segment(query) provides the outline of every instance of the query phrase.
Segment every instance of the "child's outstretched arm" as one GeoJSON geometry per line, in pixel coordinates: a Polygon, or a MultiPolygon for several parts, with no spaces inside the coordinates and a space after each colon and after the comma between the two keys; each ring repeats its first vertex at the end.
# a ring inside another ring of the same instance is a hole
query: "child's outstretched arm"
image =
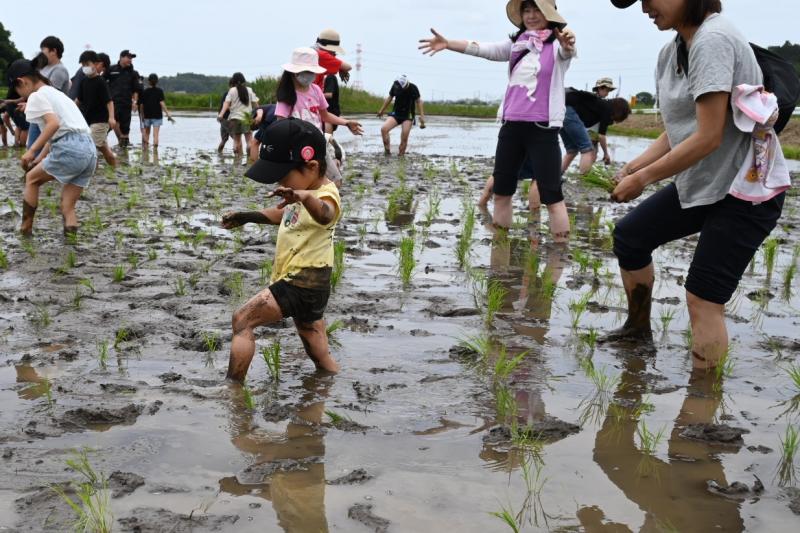
{"type": "Polygon", "coordinates": [[[302,203],[312,218],[319,224],[323,226],[327,226],[336,220],[338,213],[338,207],[332,199],[328,198],[318,198],[306,190],[295,190],[285,187],[278,187],[271,195],[282,197],[283,201],[279,204],[279,208],[283,208],[293,203],[302,203]]]}
{"type": "Polygon", "coordinates": [[[238,212],[229,212],[223,215],[221,225],[225,229],[231,229],[239,227],[249,223],[275,225],[280,224],[283,216],[283,208],[266,208],[260,211],[238,212]]]}

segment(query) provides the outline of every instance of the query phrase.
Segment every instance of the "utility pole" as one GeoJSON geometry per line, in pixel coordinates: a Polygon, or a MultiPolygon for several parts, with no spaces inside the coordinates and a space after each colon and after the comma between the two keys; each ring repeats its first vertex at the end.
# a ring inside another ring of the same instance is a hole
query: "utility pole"
{"type": "Polygon", "coordinates": [[[358,42],[356,50],[356,75],[353,87],[354,89],[363,90],[362,70],[363,64],[363,50],[362,45],[358,42]]]}

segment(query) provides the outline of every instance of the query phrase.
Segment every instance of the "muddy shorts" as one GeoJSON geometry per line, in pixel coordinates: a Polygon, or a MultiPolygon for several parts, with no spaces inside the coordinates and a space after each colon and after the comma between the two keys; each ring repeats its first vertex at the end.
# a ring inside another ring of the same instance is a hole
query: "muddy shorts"
{"type": "Polygon", "coordinates": [[[330,284],[323,288],[304,288],[293,284],[286,280],[280,280],[269,287],[270,291],[281,309],[284,318],[294,318],[297,322],[310,324],[323,318],[330,295],[330,284]]]}
{"type": "Polygon", "coordinates": [[[614,252],[622,269],[632,271],[643,269],[652,263],[652,252],[663,244],[700,233],[685,285],[687,291],[707,301],[721,305],[730,300],[750,262],[765,239],[775,227],[781,215],[785,193],[758,205],[729,196],[714,204],[682,209],[675,184],[671,183],[644,200],[616,224],[614,232],[614,252]]]}
{"type": "Polygon", "coordinates": [[[94,143],[97,148],[102,148],[107,146],[107,138],[109,130],[109,126],[108,123],[96,123],[90,125],[91,135],[92,139],[94,143]]]}

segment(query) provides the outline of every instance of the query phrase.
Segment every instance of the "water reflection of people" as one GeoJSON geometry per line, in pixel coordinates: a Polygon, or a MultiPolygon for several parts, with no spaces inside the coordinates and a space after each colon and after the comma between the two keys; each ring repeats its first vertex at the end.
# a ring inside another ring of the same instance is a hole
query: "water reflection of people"
{"type": "MultiPolygon", "coordinates": [[[[739,532],[745,530],[737,502],[711,495],[706,489],[706,481],[713,480],[726,487],[724,470],[718,457],[710,453],[706,444],[681,438],[679,434],[685,426],[692,424],[711,423],[721,401],[720,395],[714,392],[712,375],[695,370],[688,386],[686,396],[669,437],[667,462],[650,456],[637,448],[635,441],[638,423],[635,407],[625,408],[607,415],[595,441],[594,460],[617,487],[645,513],[645,522],[639,531],[656,531],[665,530],[687,532],[692,531],[703,532],[714,531],[739,532]]],[[[645,385],[641,377],[646,364],[640,357],[627,360],[615,397],[618,404],[632,406],[640,403],[645,385]]],[[[586,531],[622,531],[599,527],[594,513],[584,513],[586,531]],[[596,527],[589,527],[590,521],[596,527]]]]}
{"type": "MultiPolygon", "coordinates": [[[[256,483],[247,483],[234,476],[220,480],[220,490],[237,496],[252,495],[271,501],[281,527],[288,533],[319,533],[328,531],[324,502],[325,488],[325,472],[322,460],[325,454],[324,436],[319,427],[325,410],[325,402],[319,398],[325,398],[332,383],[329,379],[310,376],[303,380],[304,392],[299,402],[295,418],[289,422],[284,432],[279,434],[254,427],[253,413],[244,407],[241,398],[234,398],[230,428],[232,445],[254,459],[252,465],[257,465],[292,460],[302,463],[302,468],[284,471],[279,468],[268,478],[256,483]]],[[[238,395],[242,389],[234,388],[234,393],[238,395]]]]}

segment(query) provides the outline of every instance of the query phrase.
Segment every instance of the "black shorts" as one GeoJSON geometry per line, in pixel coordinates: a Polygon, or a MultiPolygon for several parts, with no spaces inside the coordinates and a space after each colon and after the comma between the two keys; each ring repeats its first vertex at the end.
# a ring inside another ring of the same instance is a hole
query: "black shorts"
{"type": "Polygon", "coordinates": [[[685,284],[686,290],[707,301],[722,305],[730,300],[750,262],[765,239],[775,227],[781,215],[785,193],[758,205],[728,195],[716,204],[685,209],[681,208],[676,186],[672,183],[650,196],[617,223],[614,233],[614,251],[623,270],[633,271],[643,269],[652,263],[652,252],[663,244],[699,233],[699,238],[685,284]]]}
{"type": "Polygon", "coordinates": [[[122,135],[128,135],[130,132],[130,127],[132,116],[132,106],[129,104],[127,105],[114,102],[115,119],[119,126],[122,135]]]}
{"type": "Polygon", "coordinates": [[[494,194],[502,196],[513,196],[516,191],[520,170],[527,156],[531,166],[532,174],[537,183],[542,202],[546,205],[556,204],[564,200],[562,189],[561,166],[561,151],[558,138],[559,130],[539,123],[531,122],[516,122],[510,121],[504,123],[500,130],[496,152],[494,172],[494,194]]]}
{"type": "Polygon", "coordinates": [[[284,318],[292,318],[301,323],[312,323],[322,319],[330,296],[330,286],[323,288],[305,288],[297,286],[285,280],[280,280],[269,287],[272,294],[281,309],[284,318]]]}
{"type": "Polygon", "coordinates": [[[392,119],[393,117],[398,124],[398,125],[402,125],[404,122],[409,121],[414,121],[414,116],[408,115],[399,115],[394,113],[390,113],[389,115],[392,119]]]}
{"type": "Polygon", "coordinates": [[[31,125],[26,121],[25,114],[19,111],[15,111],[10,114],[11,119],[15,126],[19,129],[23,131],[28,131],[31,125]]]}

